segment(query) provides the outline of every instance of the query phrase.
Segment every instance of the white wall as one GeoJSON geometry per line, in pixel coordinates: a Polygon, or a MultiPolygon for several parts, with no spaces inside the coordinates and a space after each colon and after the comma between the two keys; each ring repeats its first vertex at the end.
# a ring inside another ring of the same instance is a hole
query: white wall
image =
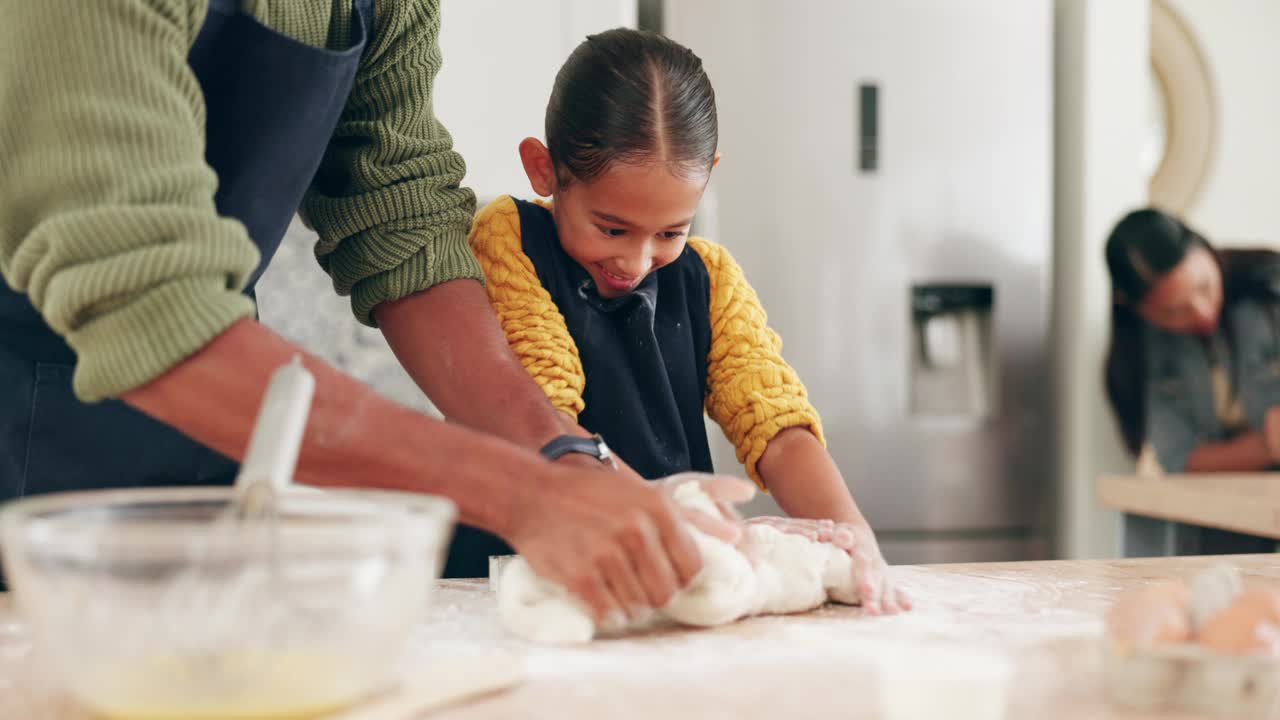
{"type": "MultiPolygon", "coordinates": [[[[666,29],[701,55],[717,91],[723,158],[714,175],[718,225],[700,227],[729,248],[742,265],[785,343],[784,354],[803,378],[823,419],[832,454],[869,519],[882,534],[882,546],[891,561],[1008,557],[1030,550],[993,531],[1040,523],[1030,513],[1053,488],[1049,442],[1045,345],[1051,223],[1052,0],[814,0],[785,4],[763,0],[668,0],[666,29]],[[993,422],[941,421],[913,413],[911,285],[943,279],[991,283],[998,299],[994,321],[1004,401],[993,422]],[[875,173],[858,172],[856,93],[864,81],[881,87],[879,165],[875,173]],[[923,532],[980,529],[991,531],[981,542],[923,532]]],[[[720,471],[737,472],[736,458],[721,449],[714,458],[720,471]]],[[[763,497],[749,511],[777,511],[763,497]]]]}
{"type": "Polygon", "coordinates": [[[1147,0],[1058,0],[1056,11],[1055,49],[1055,284],[1054,337],[1060,502],[1059,553],[1072,558],[1114,556],[1118,550],[1117,515],[1099,508],[1093,492],[1098,473],[1132,468],[1132,464],[1124,453],[1102,389],[1102,366],[1109,324],[1109,281],[1103,257],[1104,240],[1114,222],[1126,211],[1146,202],[1146,183],[1140,166],[1149,58],[1149,5],[1147,0]]]}
{"type": "Polygon", "coordinates": [[[1217,143],[1206,182],[1188,214],[1188,219],[1215,241],[1223,244],[1280,244],[1280,203],[1275,200],[1280,183],[1280,43],[1275,42],[1280,30],[1280,3],[1275,0],[1169,0],[1170,5],[1186,20],[1206,55],[1219,107],[1217,143]]]}
{"type": "Polygon", "coordinates": [[[466,184],[474,189],[482,203],[500,194],[532,194],[518,159],[517,146],[527,136],[542,137],[545,110],[556,73],[569,53],[589,34],[620,26],[635,27],[637,16],[636,0],[444,0],[440,41],[444,62],[433,91],[436,114],[450,131],[468,166],[466,184]]]}

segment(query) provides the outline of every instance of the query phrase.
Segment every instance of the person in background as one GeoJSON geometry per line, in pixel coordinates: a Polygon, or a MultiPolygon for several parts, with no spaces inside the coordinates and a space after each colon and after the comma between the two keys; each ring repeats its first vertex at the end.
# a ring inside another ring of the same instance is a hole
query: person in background
{"type": "MultiPolygon", "coordinates": [[[[1215,250],[1203,236],[1169,213],[1149,208],[1131,212],[1117,224],[1108,239],[1105,253],[1112,284],[1112,322],[1110,347],[1106,363],[1105,386],[1127,448],[1137,457],[1148,444],[1164,473],[1196,473],[1265,471],[1280,465],[1280,253],[1263,249],[1215,250]]],[[[1207,529],[1206,551],[1274,551],[1275,541],[1207,529]]]]}
{"type": "MultiPolygon", "coordinates": [[[[462,521],[504,536],[542,573],[566,585],[600,616],[660,605],[699,571],[701,559],[672,499],[625,468],[610,469],[597,446],[565,442],[578,429],[557,413],[511,354],[484,294],[481,270],[467,244],[475,197],[462,184],[465,166],[432,110],[431,89],[441,62],[439,1],[46,0],[7,4],[0,28],[0,473],[0,501],[31,494],[123,486],[230,483],[272,371],[302,350],[257,322],[253,288],[297,210],[320,237],[315,254],[360,321],[380,328],[403,365],[450,422],[409,411],[313,356],[305,359],[318,384],[295,479],[315,485],[373,487],[444,495],[458,504],[462,521]]],[[[707,515],[703,528],[732,539],[740,536],[736,525],[707,515]]],[[[740,500],[751,486],[726,478],[715,486],[740,500]]],[[[485,574],[487,565],[450,565],[451,574],[485,574]]]]}
{"type": "MultiPolygon", "coordinates": [[[[718,131],[714,90],[696,54],[661,35],[619,28],[590,37],[571,54],[556,79],[545,117],[546,144],[529,137],[518,149],[534,192],[554,202],[528,202],[499,197],[478,215],[470,239],[486,275],[488,292],[514,352],[561,412],[604,440],[643,477],[655,479],[685,471],[712,471],[703,410],[725,430],[751,478],[772,493],[789,516],[827,521],[821,533],[852,553],[866,611],[894,613],[911,606],[890,580],[876,539],[824,444],[821,421],[795,371],[781,358],[781,343],[749,283],[725,247],[687,234],[717,157],[718,131]]],[[[781,518],[766,521],[791,527],[781,518]]]]}

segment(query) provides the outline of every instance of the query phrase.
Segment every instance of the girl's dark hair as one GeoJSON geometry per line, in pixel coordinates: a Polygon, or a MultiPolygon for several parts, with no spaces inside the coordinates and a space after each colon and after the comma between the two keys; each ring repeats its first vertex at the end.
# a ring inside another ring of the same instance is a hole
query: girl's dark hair
{"type": "Polygon", "coordinates": [[[719,139],[714,91],[699,58],[690,50],[661,35],[628,29],[614,29],[589,37],[575,49],[557,75],[546,113],[545,128],[548,148],[560,181],[591,181],[616,162],[634,162],[654,158],[664,160],[676,171],[688,175],[710,171],[719,139]]]}
{"type": "Polygon", "coordinates": [[[1140,452],[1146,436],[1146,373],[1145,323],[1136,310],[1154,285],[1194,248],[1201,247],[1212,253],[1223,275],[1223,319],[1234,304],[1243,299],[1262,299],[1273,304],[1280,303],[1280,254],[1270,250],[1258,249],[1216,251],[1204,237],[1170,214],[1151,208],[1131,212],[1118,223],[1108,238],[1105,254],[1112,284],[1112,328],[1105,373],[1106,390],[1127,447],[1135,456],[1140,452]]]}

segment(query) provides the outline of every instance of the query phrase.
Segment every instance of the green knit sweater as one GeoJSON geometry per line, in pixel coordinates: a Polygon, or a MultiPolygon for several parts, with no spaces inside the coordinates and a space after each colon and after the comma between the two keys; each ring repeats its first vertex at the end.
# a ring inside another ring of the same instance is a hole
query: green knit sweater
{"type": "MultiPolygon", "coordinates": [[[[217,215],[213,200],[217,179],[204,160],[204,101],[186,58],[206,15],[207,0],[41,0],[8,4],[0,29],[0,274],[12,288],[27,294],[53,330],[64,336],[78,355],[74,384],[77,396],[89,401],[116,396],[150,381],[205,345],[235,321],[253,314],[252,302],[240,292],[259,258],[241,223],[217,215]]],[[[315,253],[339,293],[350,295],[355,316],[369,325],[374,306],[455,278],[483,278],[465,239],[476,201],[460,184],[466,167],[432,110],[431,86],[439,66],[439,0],[377,0],[375,30],[339,124],[320,173],[325,187],[312,187],[303,202],[302,216],[320,234],[315,253]]],[[[352,0],[242,0],[245,9],[267,25],[307,44],[340,49],[349,35],[352,0]]]]}

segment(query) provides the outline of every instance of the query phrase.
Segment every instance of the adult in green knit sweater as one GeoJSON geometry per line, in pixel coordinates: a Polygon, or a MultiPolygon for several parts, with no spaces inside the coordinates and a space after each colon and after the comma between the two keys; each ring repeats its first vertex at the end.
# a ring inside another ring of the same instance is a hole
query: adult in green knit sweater
{"type": "MultiPolygon", "coordinates": [[[[490,308],[466,235],[474,208],[473,194],[461,186],[465,167],[431,108],[431,84],[440,65],[438,1],[352,0],[46,0],[11,4],[0,27],[0,417],[0,500],[34,493],[123,485],[212,483],[232,478],[270,372],[300,350],[256,321],[252,288],[296,210],[320,234],[315,255],[362,322],[378,326],[409,373],[452,422],[446,424],[398,406],[314,357],[306,361],[318,382],[296,479],[316,485],[357,485],[441,494],[458,502],[462,521],[500,534],[530,559],[539,571],[569,585],[600,614],[660,605],[699,569],[698,555],[666,494],[624,469],[606,469],[587,447],[552,461],[578,429],[563,420],[513,357],[490,308]]],[[[701,518],[710,529],[731,536],[738,530],[724,518],[701,518]]],[[[714,480],[727,496],[744,490],[729,480],[714,480]]]]}

